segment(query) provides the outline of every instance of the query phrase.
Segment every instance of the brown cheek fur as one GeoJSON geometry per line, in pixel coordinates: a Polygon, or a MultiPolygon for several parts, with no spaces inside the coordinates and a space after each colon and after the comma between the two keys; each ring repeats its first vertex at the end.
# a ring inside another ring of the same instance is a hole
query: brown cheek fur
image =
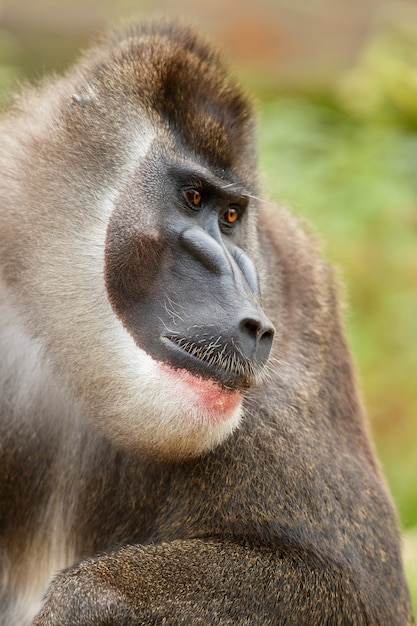
{"type": "Polygon", "coordinates": [[[159,271],[165,260],[165,250],[163,242],[152,236],[135,234],[131,240],[119,242],[117,236],[113,237],[113,223],[111,221],[106,242],[105,265],[105,280],[108,295],[113,307],[118,315],[123,317],[123,312],[132,300],[140,300],[158,278],[159,271]]]}

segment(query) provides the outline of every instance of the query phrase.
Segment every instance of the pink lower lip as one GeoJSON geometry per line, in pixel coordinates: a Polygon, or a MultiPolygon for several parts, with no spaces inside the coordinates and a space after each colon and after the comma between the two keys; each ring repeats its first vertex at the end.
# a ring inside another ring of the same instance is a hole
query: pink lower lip
{"type": "Polygon", "coordinates": [[[166,369],[171,377],[180,382],[185,386],[188,393],[192,394],[195,402],[200,407],[219,414],[219,416],[232,413],[238,406],[242,398],[241,392],[236,390],[226,390],[214,381],[197,376],[184,369],[175,369],[164,364],[164,369],[166,369]]]}

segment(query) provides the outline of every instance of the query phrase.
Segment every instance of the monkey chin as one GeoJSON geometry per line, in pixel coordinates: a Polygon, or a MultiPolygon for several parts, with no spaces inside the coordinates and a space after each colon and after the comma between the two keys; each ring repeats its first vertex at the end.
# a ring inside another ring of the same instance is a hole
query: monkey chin
{"type": "Polygon", "coordinates": [[[158,373],[164,381],[164,387],[161,421],[158,425],[159,435],[159,441],[155,442],[153,452],[169,459],[179,459],[197,456],[208,452],[219,445],[228,438],[240,423],[242,411],[242,392],[238,390],[230,390],[223,388],[218,382],[194,374],[187,370],[173,367],[165,363],[157,362],[158,373]],[[166,420],[164,428],[162,420],[166,420]]]}
{"type": "Polygon", "coordinates": [[[155,359],[140,349],[136,349],[141,362],[143,375],[128,379],[124,378],[126,369],[120,379],[118,387],[90,398],[94,404],[89,403],[92,417],[100,426],[103,433],[118,445],[135,453],[164,461],[179,461],[205,454],[222,444],[238,426],[241,420],[243,391],[226,389],[214,380],[201,377],[193,374],[188,370],[176,368],[164,362],[155,359]],[[100,406],[94,403],[99,400],[100,406]]]}
{"type": "Polygon", "coordinates": [[[242,395],[240,391],[236,390],[229,390],[222,387],[214,380],[195,375],[184,369],[177,369],[167,365],[162,365],[162,369],[166,372],[172,384],[175,386],[179,385],[185,401],[195,406],[198,412],[201,411],[201,418],[209,425],[218,423],[229,420],[230,416],[235,414],[240,407],[242,399],[242,395]]]}

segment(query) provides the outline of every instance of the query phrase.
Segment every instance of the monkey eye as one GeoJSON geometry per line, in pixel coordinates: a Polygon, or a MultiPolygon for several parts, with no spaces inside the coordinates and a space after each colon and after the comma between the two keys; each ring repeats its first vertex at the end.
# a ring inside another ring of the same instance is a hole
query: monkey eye
{"type": "Polygon", "coordinates": [[[234,224],[238,219],[240,215],[240,208],[235,205],[231,205],[223,212],[222,216],[222,220],[224,224],[230,225],[234,224]]]}
{"type": "Polygon", "coordinates": [[[196,189],[188,189],[184,191],[184,194],[189,204],[193,207],[197,208],[201,207],[202,203],[202,196],[201,192],[196,189]]]}

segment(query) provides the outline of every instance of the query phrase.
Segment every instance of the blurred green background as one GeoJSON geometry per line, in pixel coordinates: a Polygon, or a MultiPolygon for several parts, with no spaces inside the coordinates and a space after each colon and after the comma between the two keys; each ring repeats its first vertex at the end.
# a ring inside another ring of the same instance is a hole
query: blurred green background
{"type": "Polygon", "coordinates": [[[234,71],[258,99],[260,163],[265,194],[289,206],[310,221],[321,234],[328,258],[338,266],[345,289],[347,329],[358,368],[375,444],[398,510],[404,533],[404,550],[408,576],[417,608],[417,6],[415,1],[353,0],[253,0],[169,1],[97,0],[26,0],[0,1],[0,96],[3,107],[21,80],[38,78],[50,70],[60,71],[75,59],[79,49],[111,23],[155,13],[171,13],[194,23],[219,43],[234,66],[234,71]]]}

